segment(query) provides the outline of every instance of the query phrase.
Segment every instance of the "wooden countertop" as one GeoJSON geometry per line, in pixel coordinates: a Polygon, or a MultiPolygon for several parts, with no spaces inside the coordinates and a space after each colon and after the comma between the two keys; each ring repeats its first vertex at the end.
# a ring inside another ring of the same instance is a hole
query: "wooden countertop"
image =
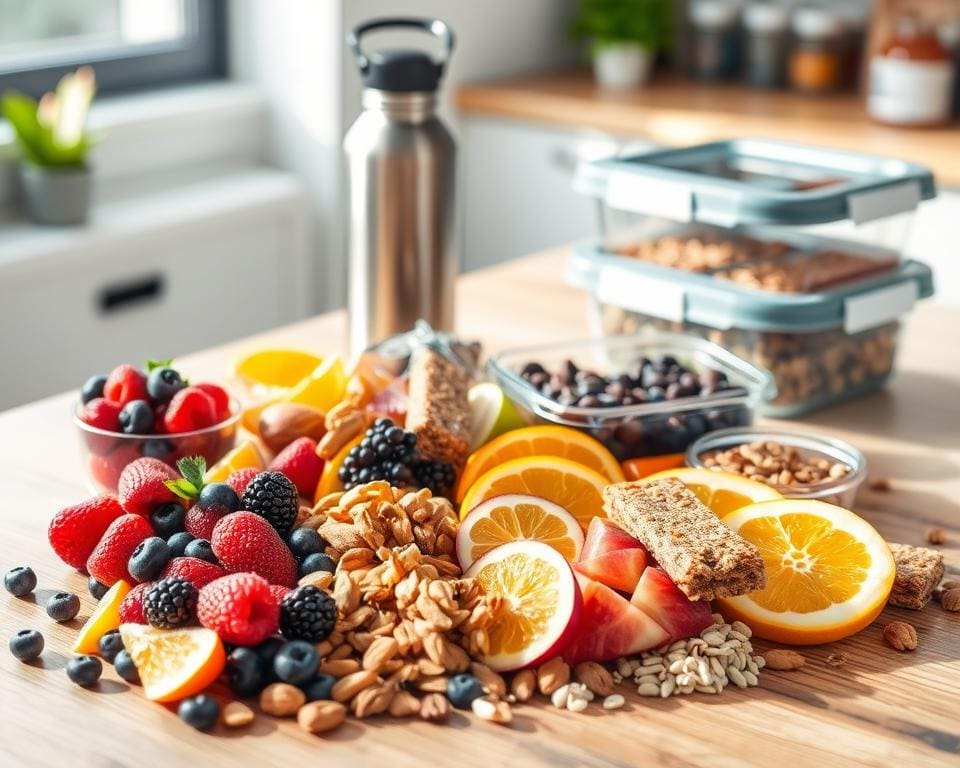
{"type": "MultiPolygon", "coordinates": [[[[0,414],[0,531],[0,570],[27,563],[38,573],[40,600],[65,587],[82,595],[81,617],[64,627],[52,623],[38,605],[0,593],[0,623],[4,640],[23,627],[40,628],[48,643],[41,663],[25,665],[0,650],[0,765],[9,766],[117,765],[135,767],[273,765],[499,766],[790,765],[956,766],[960,760],[960,614],[949,614],[933,603],[920,613],[890,608],[862,634],[833,645],[804,649],[807,665],[797,672],[762,672],[760,689],[659,700],[641,699],[627,689],[629,705],[620,712],[573,715],[545,705],[517,707],[514,725],[507,729],[458,714],[448,727],[387,719],[350,723],[325,738],[306,735],[291,722],[260,716],[249,729],[202,735],[181,724],[173,712],[145,700],[108,670],[97,687],[86,691],[69,683],[63,670],[76,629],[93,607],[83,578],[59,562],[48,548],[44,531],[54,511],[87,495],[69,412],[76,393],[68,393],[0,414]],[[894,618],[915,624],[920,645],[914,653],[899,653],[883,644],[881,626],[894,618]],[[824,662],[832,651],[845,654],[847,662],[837,669],[824,662]]],[[[947,530],[946,554],[951,572],[960,574],[960,441],[956,438],[960,417],[960,314],[925,301],[908,318],[901,345],[898,375],[885,391],[813,415],[798,426],[848,439],[865,451],[874,473],[891,479],[892,492],[861,491],[856,508],[889,539],[921,545],[928,525],[947,530]]],[[[483,339],[488,349],[586,336],[586,298],[561,282],[564,252],[559,249],[461,278],[458,288],[458,327],[464,336],[483,339]]],[[[191,377],[223,376],[236,353],[265,343],[294,344],[327,352],[340,351],[345,341],[345,315],[337,312],[180,360],[191,377]]]]}
{"type": "Polygon", "coordinates": [[[578,128],[592,128],[615,134],[641,137],[666,146],[680,146],[730,138],[759,137],[796,141],[891,156],[920,163],[932,169],[940,184],[960,186],[960,125],[925,129],[892,128],[868,120],[861,96],[844,94],[820,97],[800,95],[786,91],[764,91],[733,84],[700,84],[668,77],[658,79],[644,89],[623,93],[603,91],[595,86],[592,76],[584,72],[567,72],[460,86],[456,98],[457,107],[467,115],[532,121],[578,128]]]}

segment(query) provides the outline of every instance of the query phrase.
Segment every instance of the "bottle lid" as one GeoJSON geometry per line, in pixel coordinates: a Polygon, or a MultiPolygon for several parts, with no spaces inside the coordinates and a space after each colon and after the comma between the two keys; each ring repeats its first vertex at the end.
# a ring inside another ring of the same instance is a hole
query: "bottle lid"
{"type": "Polygon", "coordinates": [[[690,6],[689,15],[692,24],[699,27],[710,28],[716,28],[730,26],[736,24],[739,13],[739,3],[729,0],[698,0],[690,6]]]}
{"type": "Polygon", "coordinates": [[[395,92],[432,92],[437,90],[440,79],[454,43],[453,33],[443,21],[436,19],[402,18],[384,18],[370,21],[354,29],[347,37],[347,43],[353,53],[365,87],[380,90],[395,92]],[[370,31],[399,28],[414,29],[428,32],[441,40],[442,50],[436,58],[423,51],[411,49],[390,49],[367,53],[361,49],[361,38],[370,31]]]}
{"type": "Polygon", "coordinates": [[[797,8],[794,12],[792,22],[792,29],[795,35],[802,39],[821,39],[839,36],[844,30],[844,22],[841,17],[823,8],[815,6],[804,6],[797,8]]]}
{"type": "Polygon", "coordinates": [[[755,2],[746,7],[743,18],[745,27],[748,31],[765,33],[782,32],[788,30],[790,19],[789,12],[786,7],[768,2],[755,2]]]}

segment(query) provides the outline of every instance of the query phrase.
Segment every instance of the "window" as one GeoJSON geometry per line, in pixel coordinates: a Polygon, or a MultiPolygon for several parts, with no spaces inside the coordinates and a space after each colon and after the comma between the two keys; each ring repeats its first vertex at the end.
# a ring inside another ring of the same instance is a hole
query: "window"
{"type": "Polygon", "coordinates": [[[100,92],[120,91],[222,76],[225,69],[225,0],[0,0],[0,90],[16,88],[36,96],[52,88],[63,74],[81,64],[94,64],[100,92]]]}

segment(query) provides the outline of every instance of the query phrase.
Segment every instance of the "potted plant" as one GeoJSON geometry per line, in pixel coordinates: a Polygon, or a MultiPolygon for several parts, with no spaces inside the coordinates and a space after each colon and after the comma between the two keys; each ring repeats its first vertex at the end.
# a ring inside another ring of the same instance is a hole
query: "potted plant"
{"type": "Polygon", "coordinates": [[[621,90],[639,87],[649,79],[655,55],[670,43],[672,31],[672,10],[670,0],[581,0],[578,14],[571,25],[571,33],[576,40],[589,42],[591,48],[596,81],[603,88],[621,90]]]}
{"type": "Polygon", "coordinates": [[[91,172],[87,162],[91,141],[85,126],[89,109],[96,87],[94,72],[91,67],[83,67],[61,78],[55,92],[46,92],[38,102],[19,91],[7,91],[2,98],[2,112],[14,130],[21,154],[20,171],[21,188],[28,212],[36,223],[56,225],[73,225],[85,223],[88,216],[91,193],[91,172]]]}

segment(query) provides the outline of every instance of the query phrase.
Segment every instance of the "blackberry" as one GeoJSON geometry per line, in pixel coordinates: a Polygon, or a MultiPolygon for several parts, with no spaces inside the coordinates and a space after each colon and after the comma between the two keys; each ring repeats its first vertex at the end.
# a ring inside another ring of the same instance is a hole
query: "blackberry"
{"type": "Polygon", "coordinates": [[[185,579],[171,578],[158,580],[146,593],[144,600],[144,612],[148,621],[152,626],[160,628],[174,628],[187,625],[194,619],[198,596],[198,592],[195,586],[185,579]]]}
{"type": "Polygon", "coordinates": [[[434,496],[449,497],[452,492],[456,477],[453,467],[448,463],[437,460],[419,460],[413,466],[414,479],[416,486],[429,489],[434,496]]]}
{"type": "Polygon", "coordinates": [[[305,585],[296,588],[285,596],[281,602],[280,627],[282,634],[287,638],[293,640],[302,640],[317,643],[327,638],[333,630],[336,621],[337,611],[336,604],[333,599],[317,587],[310,585],[305,585]]]}
{"type": "Polygon", "coordinates": [[[299,494],[293,482],[280,472],[268,471],[256,475],[249,483],[243,495],[239,508],[263,516],[285,539],[299,514],[299,494]]]}
{"type": "Polygon", "coordinates": [[[385,480],[398,487],[410,486],[415,480],[413,466],[416,459],[417,436],[395,425],[393,421],[387,418],[379,418],[367,432],[359,444],[349,452],[339,472],[339,478],[346,491],[358,485],[377,480],[385,480]]]}

